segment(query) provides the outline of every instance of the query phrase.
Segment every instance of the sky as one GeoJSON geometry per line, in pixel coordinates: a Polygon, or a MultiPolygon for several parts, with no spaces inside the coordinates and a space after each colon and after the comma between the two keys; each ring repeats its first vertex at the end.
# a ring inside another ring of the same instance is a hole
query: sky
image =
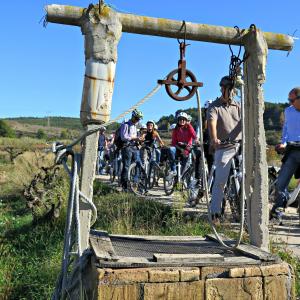
{"type": "MultiPolygon", "coordinates": [[[[83,37],[79,27],[49,23],[45,29],[40,21],[45,14],[44,8],[45,4],[62,4],[87,7],[91,1],[81,0],[26,0],[1,1],[0,20],[1,35],[0,50],[0,118],[26,116],[43,117],[47,115],[58,116],[79,117],[81,98],[85,67],[84,60],[83,37]]],[[[291,34],[298,28],[296,35],[300,36],[300,20],[296,12],[300,12],[300,0],[276,0],[228,1],[216,0],[212,1],[190,0],[181,1],[167,0],[154,0],[150,1],[140,0],[107,0],[107,2],[122,12],[207,24],[246,28],[253,24],[264,31],[291,34]]],[[[112,106],[112,118],[126,110],[146,95],[156,85],[157,79],[162,79],[172,70],[176,68],[179,57],[178,44],[176,39],[138,35],[123,33],[118,46],[118,58],[112,106]]],[[[187,66],[204,85],[200,90],[202,101],[216,98],[220,93],[218,84],[221,77],[228,74],[230,54],[228,46],[195,41],[191,41],[186,53],[187,66]]],[[[267,70],[267,78],[264,88],[266,101],[279,102],[286,102],[289,90],[295,86],[300,86],[300,40],[295,42],[295,47],[288,57],[286,51],[269,50],[267,70]]],[[[183,102],[177,102],[169,98],[162,87],[157,94],[140,108],[144,112],[145,118],[157,120],[163,115],[169,115],[178,109],[196,107],[196,98],[183,102]]]]}

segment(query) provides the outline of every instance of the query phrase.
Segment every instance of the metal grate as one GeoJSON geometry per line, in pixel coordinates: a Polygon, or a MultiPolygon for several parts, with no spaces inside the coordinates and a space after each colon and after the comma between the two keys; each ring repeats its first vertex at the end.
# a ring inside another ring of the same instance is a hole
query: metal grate
{"type": "Polygon", "coordinates": [[[232,251],[228,250],[221,246],[217,243],[213,241],[206,240],[200,241],[158,241],[154,240],[152,241],[146,240],[132,239],[116,237],[110,237],[116,255],[120,256],[131,257],[142,257],[151,259],[154,253],[177,254],[220,254],[226,257],[240,256],[232,251]]]}

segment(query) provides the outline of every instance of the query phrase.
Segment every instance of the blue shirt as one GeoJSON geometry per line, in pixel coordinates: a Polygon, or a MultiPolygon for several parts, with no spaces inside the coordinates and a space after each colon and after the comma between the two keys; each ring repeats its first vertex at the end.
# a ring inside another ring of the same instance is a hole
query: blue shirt
{"type": "Polygon", "coordinates": [[[300,140],[300,111],[296,110],[295,106],[290,105],[292,106],[287,107],[284,112],[285,117],[282,135],[282,144],[284,144],[288,142],[299,142],[300,140]]]}
{"type": "Polygon", "coordinates": [[[123,142],[127,142],[132,140],[132,139],[137,137],[137,132],[136,125],[132,123],[132,122],[130,119],[129,121],[122,124],[121,126],[120,133],[121,139],[123,142]]]}

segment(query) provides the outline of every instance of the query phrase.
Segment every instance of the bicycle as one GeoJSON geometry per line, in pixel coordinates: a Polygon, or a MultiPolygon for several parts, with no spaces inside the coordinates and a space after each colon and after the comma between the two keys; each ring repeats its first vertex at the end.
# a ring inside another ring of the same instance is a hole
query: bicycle
{"type": "MultiPolygon", "coordinates": [[[[226,204],[229,203],[230,209],[234,220],[238,221],[240,218],[240,206],[241,188],[242,172],[241,168],[242,164],[242,156],[240,152],[241,151],[237,151],[235,155],[230,162],[230,170],[227,182],[224,189],[224,198],[222,204],[222,209],[221,213],[224,217],[225,214],[226,204]]],[[[214,178],[216,167],[215,163],[213,163],[208,178],[208,189],[211,194],[212,192],[212,187],[214,182],[214,178]]],[[[240,143],[240,141],[230,140],[229,139],[221,141],[220,145],[236,145],[240,143]]],[[[204,194],[204,191],[201,192],[204,194]]]]}
{"type": "MultiPolygon", "coordinates": [[[[147,193],[148,191],[148,174],[147,176],[148,168],[148,157],[144,156],[143,159],[144,163],[143,164],[141,158],[138,154],[135,161],[131,163],[131,164],[128,170],[128,187],[130,191],[137,195],[143,195],[147,193]]],[[[137,153],[141,153],[143,151],[141,151],[137,149],[137,153]]],[[[148,155],[147,151],[143,152],[148,155]]],[[[145,150],[147,150],[145,146],[145,150]]]]}
{"type": "MultiPolygon", "coordinates": [[[[268,166],[268,170],[269,190],[269,202],[272,206],[275,202],[276,200],[276,184],[278,179],[279,171],[280,173],[280,168],[275,166],[268,166]]],[[[291,206],[299,207],[300,205],[300,199],[299,195],[300,191],[300,179],[298,179],[297,184],[297,185],[294,190],[289,192],[288,188],[285,190],[286,206],[286,207],[291,206]]],[[[288,144],[296,147],[300,147],[300,143],[295,142],[291,142],[288,144]]],[[[279,154],[283,155],[285,153],[283,152],[275,151],[279,154]]]]}
{"type": "MultiPolygon", "coordinates": [[[[194,177],[194,164],[191,162],[196,158],[192,156],[195,153],[191,150],[188,157],[185,165],[182,170],[182,162],[183,154],[178,155],[175,161],[176,165],[176,176],[170,176],[170,165],[169,160],[165,162],[163,179],[164,187],[165,194],[168,196],[174,193],[175,188],[181,192],[184,199],[187,203],[192,196],[193,190],[190,185],[196,180],[194,177]]],[[[183,151],[187,145],[182,145],[180,146],[175,146],[179,153],[183,151]]]]}

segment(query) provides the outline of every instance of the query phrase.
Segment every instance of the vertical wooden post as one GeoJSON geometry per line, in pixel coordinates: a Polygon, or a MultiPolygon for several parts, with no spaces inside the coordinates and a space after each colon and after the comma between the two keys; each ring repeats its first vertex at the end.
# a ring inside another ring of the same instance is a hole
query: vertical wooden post
{"type": "Polygon", "coordinates": [[[266,41],[262,32],[253,27],[244,38],[245,51],[250,55],[244,64],[245,90],[245,151],[246,155],[245,159],[246,179],[245,183],[247,199],[247,208],[248,226],[250,237],[250,243],[265,250],[268,250],[269,241],[268,220],[269,216],[268,205],[268,182],[266,152],[266,143],[264,126],[263,122],[264,104],[263,88],[262,86],[265,81],[266,64],[268,49],[266,41]]]}
{"type": "MultiPolygon", "coordinates": [[[[102,7],[100,17],[99,10],[94,6],[90,6],[86,11],[82,19],[81,27],[85,40],[85,53],[86,65],[84,82],[80,115],[81,121],[86,130],[94,129],[95,124],[100,124],[109,120],[110,116],[116,64],[117,60],[117,47],[122,31],[122,26],[116,13],[105,6],[102,7]]],[[[80,187],[82,192],[91,200],[93,196],[93,185],[96,167],[98,139],[99,133],[97,132],[85,138],[83,147],[82,168],[80,187]]],[[[81,230],[79,239],[82,252],[89,247],[89,236],[91,213],[90,207],[86,204],[84,200],[80,199],[80,216],[81,230]]]]}

